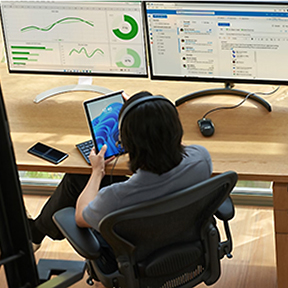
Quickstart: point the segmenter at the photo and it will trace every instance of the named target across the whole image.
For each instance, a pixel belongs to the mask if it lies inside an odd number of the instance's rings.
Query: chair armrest
[[[234,216],[235,214],[234,205],[232,200],[230,196],[220,205],[220,206],[216,212],[215,215],[218,219],[225,221],[231,220]]]
[[[216,217],[224,222],[224,226],[227,239],[227,241],[221,242],[219,246],[219,258],[223,258],[225,254],[228,258],[232,258],[231,252],[232,250],[233,244],[228,221],[232,219],[233,218],[235,214],[234,205],[232,200],[229,196],[220,206],[216,212],[215,215]]]
[[[56,212],[53,216],[53,220],[59,229],[68,241],[76,251],[78,253],[85,258],[90,260],[99,258],[101,254],[100,249],[100,245],[96,237],[93,233],[91,229],[87,228],[82,228],[78,227],[75,221],[75,208],[71,207],[67,207]]]

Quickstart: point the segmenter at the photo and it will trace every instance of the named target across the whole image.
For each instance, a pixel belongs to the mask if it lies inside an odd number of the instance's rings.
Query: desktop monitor
[[[1,18],[9,72],[26,73],[42,73],[84,75],[125,76],[147,77],[141,5],[140,1],[97,2],[93,1],[5,1],[1,2]]]
[[[232,1],[219,2],[215,1],[187,1],[183,2],[177,1],[145,1],[144,10],[145,14],[150,62],[151,78],[161,80],[179,80],[212,82],[270,84],[288,85],[288,2],[240,2]]]

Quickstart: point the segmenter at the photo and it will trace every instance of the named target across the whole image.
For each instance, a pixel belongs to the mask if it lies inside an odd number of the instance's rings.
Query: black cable
[[[251,95],[269,95],[273,94],[279,90],[280,86],[277,87],[277,88],[271,91],[267,92],[251,92],[246,95],[244,99],[237,104],[232,106],[228,106],[218,107],[210,110],[206,113],[204,115],[202,118],[205,119],[207,115],[211,113],[219,110],[228,109],[234,109],[238,107],[244,103]]]
[[[110,184],[114,183],[113,182],[113,172],[116,165],[120,156],[120,153],[116,158],[110,172]]]

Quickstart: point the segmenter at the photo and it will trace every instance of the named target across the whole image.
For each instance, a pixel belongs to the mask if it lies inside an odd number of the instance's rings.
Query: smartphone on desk
[[[46,160],[55,164],[57,164],[59,163],[68,157],[68,154],[66,153],[51,147],[42,143],[39,142],[29,148],[27,152]]]

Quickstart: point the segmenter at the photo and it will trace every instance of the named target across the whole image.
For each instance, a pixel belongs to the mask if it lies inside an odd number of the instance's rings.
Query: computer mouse
[[[197,121],[198,124],[201,132],[203,136],[208,137],[213,135],[215,130],[214,124],[213,123],[211,119],[205,118],[203,118]]]

